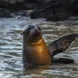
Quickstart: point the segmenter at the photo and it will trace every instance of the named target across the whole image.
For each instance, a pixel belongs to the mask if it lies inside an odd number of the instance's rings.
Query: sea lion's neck
[[[38,45],[42,43],[43,41],[43,39],[40,39],[40,40],[30,43],[32,45]]]
[[[38,45],[44,42],[43,38],[40,36],[39,38],[31,40],[32,39],[28,39],[24,34],[23,38],[23,42],[24,40],[25,45]]]

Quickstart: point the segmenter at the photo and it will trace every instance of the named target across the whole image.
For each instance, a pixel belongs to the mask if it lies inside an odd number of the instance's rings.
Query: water
[[[21,33],[22,33],[24,27],[29,24],[39,24],[40,28],[41,26],[42,32],[43,35],[42,35],[45,40],[46,43],[48,44],[52,42],[57,39],[58,39],[63,36],[66,35],[73,33],[77,33],[78,35],[78,21],[67,21],[69,20],[64,21],[60,22],[62,21],[56,22],[48,22],[44,20],[46,19],[38,19],[32,20],[28,17],[24,17],[16,16],[18,17],[10,18],[1,18],[0,21],[0,78],[78,78],[78,37],[71,45],[64,53],[65,54],[60,54],[58,55],[63,55],[67,57],[68,56],[74,59],[75,60],[75,64],[71,64],[67,65],[58,64],[54,65],[54,64],[51,66],[44,66],[36,68],[32,70],[28,70],[25,72],[23,71],[22,58],[22,45],[23,41]]]

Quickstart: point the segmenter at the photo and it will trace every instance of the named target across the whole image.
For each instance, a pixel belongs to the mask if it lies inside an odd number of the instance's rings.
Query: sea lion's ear
[[[27,29],[26,29],[22,31],[21,35],[26,34],[27,34],[28,30],[27,32]]]
[[[25,34],[29,26],[25,26],[22,30],[21,36],[22,34],[23,36],[24,32]]]
[[[22,35],[26,32],[23,30],[21,34]]]
[[[21,34],[22,36],[24,34],[24,30]]]
[[[32,26],[33,28],[33,25],[29,25],[27,27],[26,25],[23,29],[23,33],[22,31],[21,35],[25,34],[28,34],[29,28],[30,30]]]
[[[21,35],[26,34],[27,34],[27,31],[23,31],[21,34]]]
[[[20,34],[23,35],[23,32]]]
[[[26,34],[28,29],[26,28],[24,28],[21,34],[21,35]]]

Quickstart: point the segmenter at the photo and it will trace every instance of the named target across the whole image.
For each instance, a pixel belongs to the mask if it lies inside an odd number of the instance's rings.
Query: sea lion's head
[[[35,25],[30,25],[26,26],[26,27],[23,32],[24,33],[22,33],[28,43],[33,43],[40,40],[41,38],[42,40],[41,32],[41,28],[39,26]]]

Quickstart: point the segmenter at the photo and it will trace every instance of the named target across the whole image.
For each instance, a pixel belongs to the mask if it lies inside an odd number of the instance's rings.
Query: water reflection
[[[40,67],[36,69],[29,71],[31,70],[29,70],[25,72],[23,72],[22,57],[22,45],[23,41],[22,40],[22,36],[21,34],[24,27],[28,24],[39,24],[42,30],[43,38],[44,38],[46,43],[48,44],[57,39],[65,35],[67,35],[71,33],[78,33],[78,21],[67,21],[69,20],[61,22],[60,21],[58,22],[48,22],[43,19],[39,19],[31,20],[30,18],[26,17],[16,17],[14,18],[1,18],[0,21],[0,78],[78,78],[78,64],[77,66],[78,62],[78,39],[75,40],[71,45],[68,50],[65,51],[65,55],[66,54],[70,56],[74,59],[75,59],[77,64],[73,65],[54,65],[46,67],[44,66],[45,67]]]

